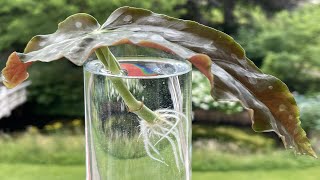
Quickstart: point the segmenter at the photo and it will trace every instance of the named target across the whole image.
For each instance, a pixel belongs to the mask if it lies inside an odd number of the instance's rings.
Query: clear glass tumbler
[[[86,128],[86,146],[87,180],[189,180],[191,177],[191,65],[188,61],[156,56],[138,56],[130,56],[126,54],[121,57],[118,52],[117,58],[121,65],[122,69],[122,74],[118,75],[114,75],[104,69],[103,65],[97,60],[93,60],[86,63],[84,67]],[[142,102],[142,104],[152,110],[159,117],[151,121],[147,121],[141,118],[128,108],[114,84],[120,81],[122,81],[136,99]]]

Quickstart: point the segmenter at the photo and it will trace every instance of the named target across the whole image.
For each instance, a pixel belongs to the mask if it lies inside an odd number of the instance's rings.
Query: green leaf
[[[77,65],[82,65],[95,50],[103,46],[112,46],[122,44],[131,44],[160,49],[167,52],[172,53],[189,60],[210,80],[212,88],[212,95],[218,98],[227,100],[240,101],[249,112],[253,123],[252,128],[257,131],[275,131],[282,139],[286,147],[293,147],[297,152],[310,154],[316,156],[312,149],[304,131],[300,126],[299,114],[297,106],[293,97],[284,83],[272,76],[264,74],[246,57],[243,49],[229,36],[219,31],[191,21],[185,21],[162,15],[153,13],[147,10],[127,7],[123,7],[115,11],[101,27],[97,21],[91,16],[83,13],[71,16],[59,24],[58,30],[54,34],[35,36],[28,44],[24,53],[18,53],[19,60],[25,63],[36,61],[50,62],[65,57]],[[10,84],[7,77],[12,76],[16,71],[15,67],[8,64],[6,72],[11,72],[8,74],[4,74],[7,84]]]

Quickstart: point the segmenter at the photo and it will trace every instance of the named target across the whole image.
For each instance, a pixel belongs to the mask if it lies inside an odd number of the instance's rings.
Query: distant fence
[[[8,117],[10,116],[12,111],[18,106],[26,102],[27,98],[27,92],[26,87],[30,85],[32,83],[29,81],[27,81],[16,87],[12,89],[8,89],[4,86],[1,86],[0,84],[0,119],[4,117]],[[1,81],[0,82],[2,85]]]

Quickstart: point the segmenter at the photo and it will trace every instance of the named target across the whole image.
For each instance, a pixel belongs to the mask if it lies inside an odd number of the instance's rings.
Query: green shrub
[[[15,135],[0,134],[0,143],[1,147],[5,147],[0,149],[0,163],[20,163],[43,164],[71,165],[85,164],[85,154],[84,135],[59,134],[55,134],[47,135],[40,134],[38,129],[34,127],[29,127],[28,131],[24,133]]]
[[[242,154],[230,153],[213,151],[206,147],[193,147],[192,164],[192,169],[195,171],[250,171],[259,170],[261,171],[291,169],[292,172],[296,169],[299,169],[311,167],[320,167],[320,162],[311,157],[305,156],[296,156],[292,153],[281,151],[275,151],[266,153]]]
[[[304,56],[300,54],[296,54],[285,51],[283,52],[275,53],[271,52],[266,56],[263,67],[263,70],[268,73],[272,74],[276,76],[282,80],[288,85],[289,89],[297,91],[301,93],[316,92],[320,89],[320,66],[310,60],[304,60]],[[320,54],[320,48],[319,52]],[[320,43],[319,46],[320,47]]]
[[[51,165],[64,165],[85,165],[85,141],[84,134],[64,134],[55,133],[48,135],[40,134],[38,129],[30,127],[27,132],[19,134],[0,134],[0,163],[13,165],[16,164]],[[196,171],[223,171],[246,170],[266,170],[287,169],[313,167],[320,167],[320,162],[311,157],[305,156],[295,156],[291,153],[280,151],[274,151],[271,153],[270,151],[245,154],[241,152],[220,151],[209,145],[202,143],[198,144],[198,140],[193,142],[192,157],[192,169]],[[251,138],[249,133],[242,132],[238,133],[239,130],[233,132],[232,128],[223,127],[225,134],[246,134],[247,139]],[[194,132],[199,132],[199,127],[195,127]],[[252,139],[256,139],[256,133]],[[225,142],[220,144],[223,145],[228,142]]]
[[[30,115],[47,116],[55,118],[56,117],[70,118],[77,117],[84,117],[83,79],[82,68],[77,67],[68,61],[62,60],[51,63],[49,67],[46,63],[35,63],[29,70],[32,83],[28,90],[29,90],[29,97],[27,106],[30,107],[28,114]]]
[[[301,124],[304,129],[308,132],[312,131],[316,131],[320,132],[320,94],[318,95],[316,95],[308,97],[301,95],[296,95],[295,97],[298,103],[298,105],[300,109],[300,114]]]
[[[260,46],[262,39],[258,37],[266,27],[268,25],[269,21],[261,8],[255,7],[257,8],[247,10],[247,9],[244,16],[246,20],[239,28],[237,34],[235,35],[235,39],[242,45],[245,50],[247,57],[253,61],[258,67],[261,67],[263,60],[266,55],[267,51],[261,46]]]
[[[273,139],[257,134],[248,129],[248,130],[232,127],[222,126],[218,127],[198,125],[193,125],[192,130],[192,139],[194,140],[203,139],[207,139],[211,140],[213,139],[217,141],[216,149],[224,152],[235,153],[248,153],[259,152],[263,151],[264,152],[268,151],[274,147],[275,142]]]
[[[237,113],[237,112],[241,112],[243,111],[243,107],[237,102],[220,101],[216,101],[211,97],[210,92],[210,84],[206,77],[205,77],[198,71],[193,71],[192,74],[192,98],[193,108],[195,109],[212,110],[216,110],[224,112],[228,114]]]
[[[247,51],[248,56],[254,60],[264,59],[262,69],[265,72],[277,76],[287,84],[291,90],[299,91],[300,93],[315,92],[320,89],[320,63],[319,59],[320,49],[320,26],[319,22],[320,10],[320,5],[314,5],[301,7],[291,12],[285,11],[281,12],[271,19],[263,18],[256,18],[252,26],[244,27],[239,31],[238,38]]]

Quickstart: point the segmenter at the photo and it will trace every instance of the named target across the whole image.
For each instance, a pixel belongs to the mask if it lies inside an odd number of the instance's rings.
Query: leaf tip
[[[318,159],[318,156],[317,155],[311,146],[311,144],[308,144],[308,145],[305,151],[307,152],[303,154],[306,154],[315,158]]]

